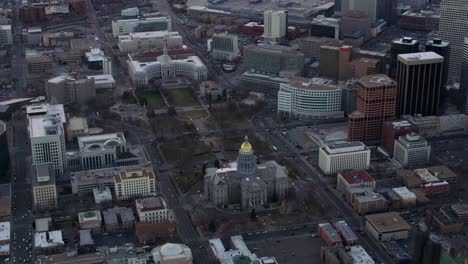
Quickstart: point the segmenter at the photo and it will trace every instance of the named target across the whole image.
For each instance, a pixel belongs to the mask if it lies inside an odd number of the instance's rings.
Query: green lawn
[[[184,193],[188,192],[195,184],[202,180],[203,180],[203,175],[200,174],[202,173],[196,173],[192,171],[188,171],[190,172],[185,172],[181,174],[177,173],[175,176],[175,181],[180,190]]]
[[[206,116],[206,114],[205,110],[192,110],[194,111],[180,112],[178,113],[178,117],[186,120],[199,119],[202,117]]]
[[[138,98],[139,96],[141,102],[142,98],[144,100],[146,100],[146,105],[148,108],[157,109],[161,109],[166,107],[165,101],[164,100],[160,93],[157,91],[146,91],[142,92],[139,92],[138,94]]]
[[[165,95],[166,95],[169,102],[172,106],[177,107],[191,106],[198,105],[198,103],[194,98],[192,90],[187,88],[183,88],[179,89],[170,89],[164,90]]]
[[[189,141],[185,142],[181,142],[164,144],[160,146],[162,152],[168,163],[174,163],[186,165],[192,163],[197,162],[215,160],[215,155],[211,153],[209,147],[202,142],[198,141]]]

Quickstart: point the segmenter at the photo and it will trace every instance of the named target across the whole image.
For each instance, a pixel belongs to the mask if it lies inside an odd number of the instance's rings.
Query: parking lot
[[[274,237],[266,239],[250,240],[252,241],[246,240],[247,246],[259,256],[275,257],[278,263],[286,263],[305,264],[316,263],[320,258],[320,247],[326,245],[324,241],[318,237],[314,237],[310,234],[302,234],[304,235]],[[281,250],[277,250],[280,246]],[[312,263],[311,260],[315,260]]]

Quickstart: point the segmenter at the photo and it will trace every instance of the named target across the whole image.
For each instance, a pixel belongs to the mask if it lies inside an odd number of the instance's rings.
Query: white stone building
[[[217,206],[221,207],[231,205],[237,205],[244,209],[261,207],[275,201],[280,201],[285,198],[288,188],[288,172],[286,168],[278,164],[274,161],[268,161],[257,165],[253,149],[251,145],[246,138],[239,151],[239,155],[236,162],[230,163],[228,167],[218,169],[216,168],[208,168],[204,180],[204,190],[206,199],[212,202]]]
[[[400,137],[395,141],[394,150],[394,158],[401,164],[405,167],[409,167],[410,168],[428,163],[430,161],[430,157],[431,147],[425,139],[419,135],[415,133],[411,133]]]
[[[160,31],[151,31],[149,32],[140,32],[130,33],[127,35],[120,35],[118,38],[118,46],[121,52],[131,52],[145,50],[162,51],[166,43],[169,49],[173,49],[178,48],[183,46],[183,41],[182,37],[178,32]]]
[[[284,37],[287,35],[288,25],[287,26],[288,20],[288,15],[287,11],[273,11],[269,10],[264,12],[264,30],[263,37],[268,40],[276,40]]]
[[[117,199],[127,199],[139,196],[156,195],[156,182],[154,173],[151,165],[141,167],[129,168],[124,170],[120,170],[119,174],[114,178],[114,186],[115,194]]]
[[[174,214],[172,209],[168,208],[165,200],[160,196],[155,197],[149,197],[141,199],[138,199],[135,201],[136,205],[137,214],[141,223],[160,223],[168,221],[174,221]]]
[[[118,36],[135,32],[154,31],[159,31],[163,30],[172,31],[172,24],[171,19],[168,15],[163,17],[145,17],[133,19],[124,19],[120,20],[112,21],[112,30],[114,38]]]
[[[346,142],[348,143],[333,144],[325,146],[320,148],[319,153],[319,166],[322,171],[326,174],[333,174],[353,170],[367,170],[370,165],[370,149],[366,145],[361,142]]]
[[[187,246],[183,244],[168,243],[154,248],[151,252],[153,259],[156,264],[193,264],[193,259],[191,249]]]
[[[319,78],[313,78],[309,80],[294,80],[288,83],[281,83],[278,93],[278,113],[292,118],[303,119],[324,119],[343,118],[345,113],[341,109],[341,102],[342,90],[336,85],[331,84],[330,80]]]
[[[146,86],[151,79],[170,79],[178,77],[183,77],[198,81],[206,80],[208,73],[207,67],[204,64],[197,56],[190,56],[186,59],[173,60],[167,53],[167,46],[164,49],[164,54],[158,57],[156,61],[150,62],[146,62],[134,61],[129,55],[129,59],[127,62],[130,76],[137,87]]]

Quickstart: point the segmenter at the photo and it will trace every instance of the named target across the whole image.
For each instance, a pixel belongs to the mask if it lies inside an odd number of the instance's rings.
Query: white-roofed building
[[[355,245],[355,246],[350,247],[349,251],[347,251],[349,255],[353,258],[354,262],[354,263],[365,264],[373,264],[375,263],[373,259],[372,258],[363,247],[359,245]]]
[[[99,188],[97,187],[93,188],[93,195],[95,203],[98,204],[109,202],[112,202],[112,194],[110,188],[107,186],[103,186],[105,187]]]
[[[120,20],[112,21],[112,28],[113,36],[116,37],[127,34],[135,32],[155,31],[159,31],[164,30],[171,31],[172,27],[171,18],[168,16],[161,17],[145,17],[134,19],[124,19]]]
[[[183,46],[183,41],[182,37],[178,32],[160,31],[152,31],[148,32],[140,32],[130,33],[127,35],[120,35],[118,38],[118,46],[121,52],[131,52],[145,50],[162,51],[165,44],[170,49],[174,49],[179,48]]]
[[[9,255],[10,251],[10,237],[11,231],[10,226],[10,222],[1,222],[0,225],[0,256],[2,256]]]
[[[269,264],[275,264],[277,263],[274,257],[265,257],[259,258],[256,254],[251,252],[247,247],[241,235],[239,235],[230,237],[230,242],[232,246],[230,250],[226,250],[220,238],[210,239],[209,241],[209,245],[212,253],[217,259],[220,264],[250,263]]]
[[[400,205],[403,207],[411,207],[416,205],[416,195],[412,192],[406,187],[397,187],[399,188],[394,188],[392,189],[395,194],[400,198]]]
[[[29,116],[29,134],[31,143],[32,157],[32,164],[39,164],[51,162],[53,165],[56,175],[60,175],[64,173],[67,164],[65,157],[66,150],[65,147],[65,136],[63,124],[64,120],[53,115],[47,115],[36,116]]]
[[[193,264],[193,259],[191,249],[187,246],[183,244],[168,243],[154,248],[151,252],[153,259],[156,264]]]
[[[49,254],[63,252],[65,248],[65,244],[62,237],[62,230],[56,230],[55,231],[43,232],[39,232],[35,234],[34,241],[34,250],[35,254]]]
[[[140,87],[148,85],[148,82],[152,79],[171,79],[177,77],[184,77],[199,81],[206,80],[208,73],[207,68],[198,56],[189,56],[188,58],[184,59],[173,60],[167,53],[167,49],[165,46],[164,50],[164,54],[158,57],[156,61],[148,62],[144,62],[136,61],[129,57],[128,64],[129,73],[135,85]]]
[[[94,83],[96,90],[109,89],[115,88],[116,83],[114,78],[112,74],[103,74],[99,75],[90,75],[85,77],[88,79],[94,79]]]

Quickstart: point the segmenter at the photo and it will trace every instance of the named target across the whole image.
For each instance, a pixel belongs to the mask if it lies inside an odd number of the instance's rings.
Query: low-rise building
[[[468,204],[457,204],[451,206],[451,210],[456,214],[459,220],[466,223],[467,221],[468,223]]]
[[[81,229],[83,230],[79,230],[79,240],[78,251],[80,254],[94,252],[96,251],[94,240],[91,234],[91,229]]]
[[[360,142],[346,142],[348,143],[332,144],[320,148],[319,153],[319,168],[326,174],[333,174],[351,170],[365,170],[369,168],[370,164],[370,149],[364,144]]]
[[[453,213],[453,211],[448,207],[441,207],[443,208],[434,209],[427,213],[427,218],[429,218],[433,225],[439,228],[441,233],[447,234],[448,233],[459,233],[463,232],[464,228],[464,223],[458,219],[457,215]]]
[[[95,203],[95,204],[99,204],[108,203],[112,202],[112,194],[110,188],[107,186],[105,186],[100,188],[98,187],[93,188],[93,195]]]
[[[174,221],[174,214],[172,209],[168,208],[165,201],[162,197],[159,196],[155,197],[149,197],[141,199],[136,199],[136,208],[137,212],[140,222],[145,223],[159,223],[169,221]]]
[[[156,31],[172,31],[172,26],[171,17],[167,16],[158,16],[156,17],[145,17],[130,19],[124,19],[112,21],[112,28],[113,36],[116,37],[127,34],[135,32]]]
[[[122,169],[119,173],[114,179],[114,188],[117,199],[127,199],[137,197],[152,195],[156,195],[156,182],[155,177],[152,166],[146,166],[135,168]]]
[[[224,88],[216,84],[216,82],[209,80],[211,81],[205,81],[201,83],[200,84],[199,89],[200,87],[200,93],[201,95],[209,100],[220,100],[222,97],[224,92]]]
[[[445,181],[440,181],[442,182],[428,183],[421,186],[421,191],[422,191],[429,197],[446,194],[450,193],[450,184]]]
[[[401,164],[405,167],[416,167],[416,166],[428,163],[430,159],[431,147],[425,139],[419,135],[415,133],[411,133],[404,136],[400,136],[395,142],[394,151],[394,158]]]
[[[342,93],[341,89],[330,80],[321,78],[313,78],[309,80],[294,80],[287,84],[280,84],[280,88],[278,92],[278,113],[292,118],[303,119],[330,119],[343,118],[345,113],[341,110],[341,97]]]
[[[112,233],[118,230],[119,224],[116,212],[114,209],[106,209],[108,210],[103,210],[102,213],[104,220],[104,224],[106,232],[111,233]]]
[[[352,246],[358,243],[358,238],[357,236],[348,225],[345,221],[339,221],[334,223],[334,226],[337,232],[340,236],[342,239],[345,246]]]
[[[354,199],[352,204],[353,208],[357,213],[362,214],[374,212],[384,211],[386,210],[388,206],[388,202],[382,194],[378,193],[367,193],[364,195],[356,196]]]
[[[49,231],[52,224],[52,218],[50,217],[46,217],[48,218],[41,218],[35,219],[35,231],[38,232],[44,232]]]
[[[62,230],[54,230],[56,231],[41,232],[35,233],[34,244],[34,254],[53,254],[63,252],[65,249],[65,244],[62,237]]]
[[[121,227],[128,230],[131,229],[133,229],[135,224],[135,217],[134,212],[132,208],[124,207],[119,207],[117,211],[118,214],[120,218],[120,221],[122,225]]]
[[[0,25],[0,45],[9,45],[13,44],[13,39],[11,25]]]
[[[96,210],[97,211],[92,211],[82,212],[78,214],[78,218],[79,224],[80,229],[88,229],[92,230],[93,233],[100,233],[101,231],[102,219],[100,211]]]
[[[81,137],[89,135],[89,131],[88,124],[86,118],[76,117],[72,117],[70,118],[69,118],[67,123],[66,126],[66,137],[68,142],[70,142],[78,138],[79,137]]]
[[[396,188],[393,188],[392,190],[400,199],[400,206],[405,208],[409,207],[413,207],[416,206],[416,195],[412,192],[406,187],[400,187]]]
[[[440,122],[439,117],[435,116],[409,115],[402,115],[401,118],[405,120],[406,120],[417,128],[419,136],[420,135],[426,138],[436,137],[441,135]]]
[[[406,221],[396,212],[387,212],[389,213],[384,213],[368,215],[365,217],[366,221],[366,229],[374,239],[379,241],[396,240],[409,238],[408,237],[410,227]]]
[[[375,262],[373,259],[362,246],[358,245],[353,245],[355,246],[350,247],[348,253],[354,261],[353,263],[370,264],[375,264]]]
[[[118,38],[118,46],[121,52],[131,52],[148,50],[157,51],[162,51],[165,45],[170,49],[174,49],[183,46],[183,41],[182,37],[178,32],[160,31],[152,31],[148,32],[138,32],[130,33],[127,35],[120,35]]]
[[[340,245],[343,241],[339,234],[338,234],[336,229],[329,223],[321,223],[319,224],[318,225],[318,233],[321,238],[326,242],[328,246],[335,246]]]
[[[40,164],[32,164],[32,186],[34,205],[35,209],[49,209],[57,207],[57,194],[55,178],[55,174],[52,163],[44,163]]]
[[[10,222],[0,222],[0,256],[10,255],[10,239],[11,231],[10,226],[11,228]]]
[[[438,166],[432,166],[427,168],[429,171],[431,173],[441,181],[445,181],[449,183],[452,187],[457,187],[459,182],[459,179],[456,173],[446,166],[442,165]]]
[[[344,172],[338,173],[337,178],[337,190],[338,190],[344,193],[347,189],[354,188],[359,188],[368,187],[374,189],[375,189],[376,185],[376,183],[374,179],[365,171],[362,170],[360,171]]]
[[[183,244],[167,243],[166,244],[156,247],[151,251],[152,256],[155,263],[162,264],[193,264],[193,259],[191,249],[187,246]]]
[[[9,184],[0,184],[0,217],[7,217],[11,216],[11,184],[7,183]]]

